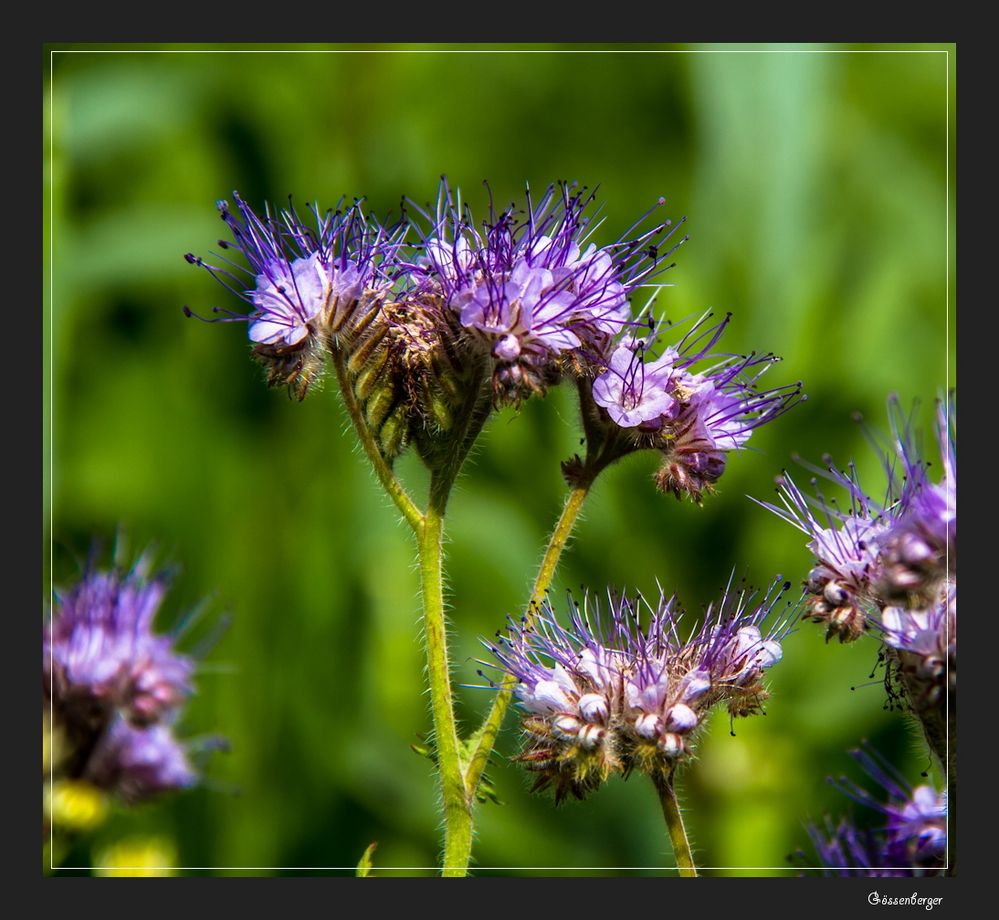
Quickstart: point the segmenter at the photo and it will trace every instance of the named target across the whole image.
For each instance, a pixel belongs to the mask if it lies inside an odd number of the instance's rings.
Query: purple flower
[[[501,670],[516,677],[515,693],[526,714],[524,725],[531,747],[519,758],[538,776],[535,789],[553,786],[557,801],[569,794],[582,798],[615,771],[626,775],[634,769],[653,774],[672,771],[677,760],[690,752],[692,740],[711,708],[724,702],[734,717],[759,711],[767,695],[762,683],[763,672],[781,658],[781,641],[791,621],[788,616],[771,617],[784,591],[778,579],[760,601],[753,592],[727,590],[720,604],[708,607],[701,625],[680,638],[681,614],[674,599],[661,595],[656,603],[609,594],[605,614],[600,604],[585,597],[582,606],[571,603],[568,628],[561,625],[548,601],[531,617],[510,623],[508,634],[488,646]],[[638,624],[642,613],[650,620],[644,631]]]
[[[607,370],[595,379],[593,386],[593,399],[596,404],[605,408],[614,422],[625,429],[651,423],[658,429],[662,419],[675,415],[674,410],[678,403],[676,396],[670,392],[679,353],[670,347],[657,359],[647,362],[643,358],[641,349],[634,351],[626,345],[619,345],[613,353]]]
[[[149,559],[144,557],[130,572],[90,572],[68,592],[57,595],[53,615],[46,628],[43,644],[43,677],[46,693],[51,689],[54,707],[69,721],[116,709],[135,725],[153,723],[180,705],[192,689],[190,680],[194,665],[191,659],[174,651],[170,637],[153,634],[152,625],[166,590],[166,576],[149,577]]]
[[[935,604],[925,609],[908,609],[889,605],[881,611],[879,625],[882,641],[895,653],[891,659],[904,686],[913,710],[923,721],[929,737],[942,733],[946,737],[947,718],[942,711],[946,704],[948,694],[956,694],[957,674],[956,647],[956,582],[948,585]],[[938,744],[946,739],[935,739]]]
[[[941,578],[956,577],[956,400],[953,396],[938,405],[937,420],[938,447],[944,470],[940,483],[929,482],[927,465],[919,460],[908,433],[899,445],[900,452],[907,461],[907,478],[902,490],[899,510],[892,525],[880,540],[883,567],[879,589],[887,598],[911,605],[912,600],[933,603]]]
[[[152,798],[162,793],[191,787],[197,783],[197,776],[191,767],[186,753],[167,725],[159,724],[143,728],[135,728],[122,719],[116,718],[101,738],[89,760],[83,778],[99,788],[119,794],[126,802],[132,804]]]
[[[332,280],[322,264],[318,253],[289,262],[272,262],[257,278],[257,285],[252,295],[252,301],[257,310],[249,326],[249,337],[253,342],[277,346],[295,346],[315,329],[317,318],[331,296]],[[349,297],[356,300],[360,289],[352,277],[346,288]],[[357,272],[352,266],[348,271],[355,276]]]
[[[558,380],[563,371],[606,352],[613,336],[635,323],[628,300],[638,288],[668,266],[662,262],[674,249],[660,253],[660,246],[675,232],[669,220],[603,248],[585,241],[593,216],[586,213],[595,198],[565,183],[550,186],[536,206],[528,190],[526,211],[511,208],[498,214],[492,206],[481,231],[442,180],[435,216],[417,207],[428,228],[416,226],[423,239],[421,256],[410,266],[410,280],[420,288],[440,297],[444,308],[458,314],[461,324],[488,354],[493,364],[493,385],[497,403],[516,402]],[[651,211],[631,228],[630,234],[650,215]]]
[[[845,877],[912,877],[921,873],[908,868],[884,866],[883,843],[872,830],[858,828],[845,818],[835,825],[827,818],[822,829],[815,825],[809,825],[808,832],[824,876]]]
[[[956,555],[956,464],[952,426],[948,431],[941,406],[940,415],[941,448],[944,458],[944,480],[938,484],[930,482],[927,463],[919,456],[911,430],[894,397],[889,404],[894,433],[892,446],[883,461],[888,480],[881,501],[873,500],[860,484],[852,463],[847,471],[837,469],[828,456],[825,469],[802,464],[812,472],[834,483],[849,499],[845,506],[816,489],[814,496],[803,492],[786,472],[777,480],[780,505],[758,502],[810,537],[808,547],[817,560],[807,583],[812,617],[829,625],[828,636],[838,635],[843,642],[858,637],[872,618],[876,622],[882,610],[890,606],[926,609],[939,603],[945,592],[942,585],[955,574],[947,559]],[[952,400],[947,404],[952,419],[956,411]],[[814,488],[819,479],[810,480]]]
[[[164,573],[151,574],[150,556],[146,554],[128,571],[117,568],[110,571],[87,570],[81,580],[68,591],[58,592],[43,637],[43,701],[53,716],[52,731],[61,739],[58,766],[59,778],[80,779],[135,802],[165,790],[190,786],[196,781],[184,748],[173,736],[172,729],[191,690],[195,660],[176,651],[173,637],[152,632],[154,620],[165,595],[168,578]]]
[[[827,818],[825,835],[813,825],[809,831],[822,865],[836,874],[868,876],[922,876],[942,874],[947,854],[947,796],[928,784],[913,787],[882,757],[868,747],[850,752],[865,771],[884,791],[885,796],[876,796],[863,787],[845,777],[830,781],[836,788],[861,805],[881,815],[879,825],[862,831],[845,819],[834,827]]]
[[[802,399],[800,383],[761,391],[757,385],[762,374],[779,359],[772,355],[737,356],[712,353],[731,316],[711,325],[708,314],[700,318],[675,346],[668,346],[654,359],[647,358],[661,336],[655,331],[642,341],[630,333],[624,336],[592,384],[592,401],[605,412],[609,425],[625,430],[617,450],[619,455],[641,448],[657,448],[663,452],[664,462],[657,476],[658,487],[681,498],[687,494],[699,503],[704,490],[710,490],[725,470],[728,452],[743,449],[754,429],[776,418]],[[699,363],[711,360],[715,363],[695,368]]]
[[[873,585],[879,576],[878,538],[887,531],[897,501],[890,492],[884,504],[876,504],[861,489],[852,464],[849,472],[839,471],[827,457],[827,470],[811,469],[842,487],[849,496],[848,510],[842,510],[834,500],[827,500],[819,490],[814,498],[803,493],[786,472],[777,480],[781,506],[757,501],[809,537],[808,547],[816,561],[805,587],[809,597],[809,615],[816,622],[827,624],[827,640],[835,635],[843,642],[858,638],[866,630],[869,610],[876,602]],[[814,478],[810,481],[815,488],[818,479]]]
[[[338,347],[354,335],[356,326],[378,307],[377,299],[391,287],[392,257],[401,242],[404,230],[386,230],[363,212],[360,200],[346,208],[322,213],[313,205],[314,226],[307,225],[292,207],[273,215],[267,207],[261,218],[234,192],[235,212],[224,199],[217,204],[222,218],[230,230],[234,243],[219,240],[221,265],[212,265],[188,252],[186,261],[206,268],[223,286],[250,304],[249,314],[234,313],[226,308],[213,308],[218,321],[247,321],[248,336],[256,344],[255,355],[267,366],[271,383],[290,384],[302,398],[311,382],[322,370],[324,349]],[[242,254],[246,266],[224,254],[234,246]],[[186,315],[195,315],[185,306]]]

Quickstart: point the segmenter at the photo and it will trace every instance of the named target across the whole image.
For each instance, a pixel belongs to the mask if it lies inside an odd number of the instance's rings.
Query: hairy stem
[[[668,830],[678,870],[681,877],[698,877],[674,788],[674,770],[667,774],[657,774],[653,778],[659,796]]]
[[[530,621],[552,581],[563,551],[571,534],[592,484],[592,477],[572,489],[567,498],[561,515],[552,533],[536,578],[526,615]],[[473,737],[474,747],[465,776],[465,782],[469,797],[473,799],[487,765],[517,682],[513,675],[506,674],[494,699],[493,704],[482,725]]]
[[[342,353],[336,352],[333,356],[333,362],[345,406],[362,445],[383,487],[415,532],[419,535],[422,527],[424,517],[394,474],[384,458],[364,417],[351,385],[347,372],[345,359]]]
[[[445,818],[445,842],[442,874],[446,876],[466,876],[472,845],[472,811],[463,776],[450,677],[443,595],[442,572],[443,511],[433,500],[426,512],[419,537],[419,555],[428,669],[437,759]],[[432,484],[431,493],[436,494]]]

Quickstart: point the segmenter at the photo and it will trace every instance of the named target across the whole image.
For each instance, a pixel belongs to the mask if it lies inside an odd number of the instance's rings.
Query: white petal
[[[539,681],[534,688],[533,699],[535,704],[549,711],[562,712],[570,711],[574,708],[567,696],[555,681]]]
[[[250,340],[262,344],[277,344],[285,339],[286,334],[290,332],[292,328],[289,323],[279,323],[264,319],[251,324],[248,331]]]

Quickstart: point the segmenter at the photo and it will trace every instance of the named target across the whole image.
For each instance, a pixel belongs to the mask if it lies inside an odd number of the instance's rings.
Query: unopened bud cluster
[[[614,773],[629,774],[634,770],[654,776],[667,776],[691,753],[698,730],[713,707],[725,705],[732,716],[746,716],[760,711],[768,695],[763,683],[763,672],[782,658],[781,640],[788,630],[789,616],[771,617],[785,590],[776,581],[763,599],[754,604],[754,593],[727,591],[720,604],[707,608],[702,622],[684,641],[680,637],[681,614],[674,599],[661,596],[656,604],[609,594],[605,607],[585,597],[582,606],[571,601],[568,627],[561,626],[549,602],[518,622],[511,621],[506,635],[487,645],[502,671],[516,679],[515,694],[523,710],[528,749],[517,758],[538,775],[534,789],[552,788],[557,802],[570,794],[581,799]],[[648,614],[648,626],[642,630],[638,618]]]

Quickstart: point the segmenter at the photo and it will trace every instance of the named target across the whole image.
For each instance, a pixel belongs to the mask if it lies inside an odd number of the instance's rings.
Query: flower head
[[[443,180],[435,215],[416,209],[429,227],[416,227],[423,237],[422,254],[410,267],[412,282],[440,296],[445,309],[455,312],[470,338],[490,357],[493,365],[493,390],[497,404],[516,402],[557,382],[565,370],[578,369],[595,355],[604,355],[613,337],[635,322],[628,300],[639,286],[667,267],[662,261],[673,251],[661,252],[660,247],[676,230],[669,221],[656,224],[636,235],[602,248],[586,241],[594,215],[586,215],[595,197],[565,183],[550,186],[535,206],[528,189],[525,211],[511,207],[499,214],[491,204],[489,218],[480,229]]]
[[[868,747],[850,752],[863,769],[884,790],[885,796],[877,796],[844,776],[829,782],[853,800],[881,816],[878,826],[861,829],[845,818],[835,825],[827,818],[824,832],[814,825],[809,827],[809,833],[821,863],[828,874],[887,877],[892,876],[924,876],[941,874],[947,854],[947,796],[928,783],[913,787],[882,757]]]
[[[164,573],[152,574],[150,557],[146,554],[128,571],[116,568],[108,572],[90,568],[73,588],[56,594],[52,614],[45,627],[43,641],[43,699],[52,713],[51,736],[59,739],[58,757],[52,757],[61,779],[81,780],[106,791],[117,792],[131,803],[163,791],[192,785],[196,779],[183,746],[174,738],[173,727],[192,688],[195,660],[175,650],[173,637],[153,632],[154,620],[165,594],[168,578]]]
[[[553,786],[557,801],[569,794],[582,798],[614,772],[669,773],[690,750],[697,731],[712,708],[723,702],[734,717],[758,712],[768,695],[762,684],[762,673],[781,658],[780,641],[788,630],[788,617],[770,618],[784,591],[777,580],[760,601],[752,592],[727,590],[720,604],[707,608],[701,625],[681,639],[679,626],[683,616],[674,599],[661,595],[656,603],[609,593],[605,607],[585,596],[582,605],[571,602],[568,627],[561,626],[549,602],[519,622],[510,621],[507,635],[488,645],[501,670],[517,678],[515,693],[525,713],[524,725],[531,747],[519,758],[538,776],[535,789]],[[646,614],[649,622],[643,630],[638,620]]]
[[[872,631],[883,640],[889,702],[902,701],[919,719],[931,749],[943,765],[954,757],[953,747],[948,751],[948,713],[953,710],[956,685],[956,404],[953,395],[938,406],[938,437],[943,463],[942,481],[932,482],[929,462],[920,455],[911,425],[894,397],[888,402],[893,436],[883,460],[887,480],[882,499],[874,500],[862,489],[852,463],[848,471],[838,470],[827,457],[827,468],[808,467],[817,475],[830,480],[850,497],[843,507],[817,489],[808,496],[786,474],[777,481],[781,505],[758,502],[806,534],[815,562],[805,586],[809,617],[827,626],[827,639],[834,635],[847,642]]]
[[[656,479],[660,489],[681,498],[686,494],[699,503],[703,492],[711,489],[724,471],[729,453],[744,448],[754,429],[778,417],[803,398],[800,384],[760,390],[757,383],[764,372],[780,359],[773,355],[726,355],[712,352],[729,321],[730,315],[713,324],[709,314],[701,317],[675,345],[664,347],[657,358],[648,357],[657,349],[662,334],[654,329],[646,339],[637,339],[632,332],[624,336],[592,383],[592,402],[604,412],[609,430],[619,429],[620,454],[645,447],[662,450],[664,460]]]
[[[919,460],[909,435],[899,442],[899,451],[907,461],[908,476],[902,490],[898,511],[891,526],[881,538],[882,568],[878,589],[885,597],[911,606],[913,600],[933,603],[936,598],[936,588],[943,578],[956,575],[956,403],[952,396],[948,401],[938,404],[937,425],[939,453],[943,463],[943,475],[939,483],[929,481],[927,465]]]
[[[138,726],[155,722],[179,706],[192,690],[193,659],[175,652],[171,638],[153,633],[153,621],[166,591],[167,578],[162,574],[149,578],[149,558],[142,558],[129,573],[92,571],[68,592],[57,594],[53,616],[46,627],[43,644],[43,676],[46,691],[50,686],[55,706],[67,720],[97,718],[102,720],[108,711],[119,710],[128,721]]]
[[[827,471],[812,469],[844,488],[850,500],[846,510],[833,500],[827,500],[818,487],[818,478],[812,478],[811,482],[817,493],[815,498],[804,494],[786,471],[778,480],[778,493],[783,507],[760,502],[811,539],[807,546],[816,558],[806,586],[809,597],[808,614],[813,620],[827,625],[827,639],[837,636],[841,642],[852,641],[867,629],[867,610],[873,602],[873,584],[878,574],[878,537],[886,531],[895,502],[891,493],[883,504],[874,503],[861,489],[852,463],[848,472],[839,471],[827,457]]]
[[[889,607],[925,609],[937,605],[945,593],[944,585],[948,578],[948,555],[956,555],[955,454],[952,435],[941,435],[945,474],[940,484],[930,482],[927,463],[919,456],[911,430],[893,399],[889,405],[895,434],[891,451],[883,457],[887,480],[882,499],[876,501],[862,488],[853,463],[845,471],[837,468],[830,457],[824,458],[825,469],[802,463],[815,474],[811,480],[815,495],[805,494],[786,472],[777,480],[780,505],[758,502],[810,537],[808,545],[816,560],[805,589],[810,594],[809,615],[828,626],[827,638],[836,635],[845,642],[856,638]],[[842,505],[818,489],[818,477],[830,481],[849,497]],[[941,409],[940,431],[946,430]]]
[[[224,253],[236,246],[246,262],[245,266],[223,254],[218,256],[222,265],[212,265],[189,253],[185,259],[208,270],[222,285],[249,303],[252,309],[246,315],[215,307],[221,321],[245,321],[257,356],[268,369],[271,383],[290,384],[301,398],[323,366],[322,351],[350,339],[360,318],[378,307],[374,301],[390,287],[386,260],[400,244],[401,233],[386,230],[363,211],[360,200],[346,208],[322,213],[313,206],[314,227],[306,224],[292,206],[273,216],[268,207],[261,218],[234,192],[235,210],[224,200],[218,203],[220,214],[233,236],[233,244],[221,239],[218,244]]]
[[[100,739],[85,768],[84,779],[98,788],[119,794],[127,802],[132,804],[152,798],[162,793],[191,787],[197,783],[197,775],[192,768],[187,753],[166,724],[158,724],[136,729],[122,718],[116,717]]]

